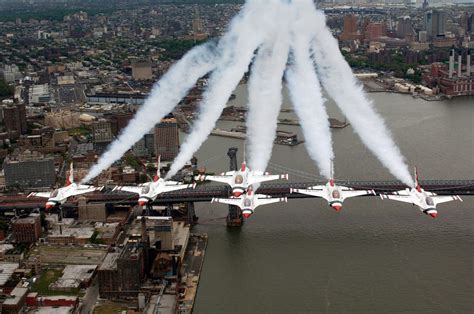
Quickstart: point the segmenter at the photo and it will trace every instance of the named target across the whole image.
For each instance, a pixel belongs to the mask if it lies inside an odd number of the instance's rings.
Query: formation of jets
[[[244,218],[249,218],[258,206],[279,202],[288,202],[286,197],[275,198],[264,194],[256,194],[253,190],[254,185],[263,182],[281,179],[288,179],[288,174],[272,175],[263,172],[250,170],[244,161],[239,170],[226,172],[216,176],[212,175],[200,175],[195,177],[195,181],[213,181],[228,184],[232,190],[231,196],[227,198],[213,198],[211,203],[222,203],[237,206],[241,209]],[[432,192],[423,190],[420,185],[416,168],[415,169],[416,187],[390,193],[380,194],[380,198],[410,203],[419,208],[421,212],[434,218],[438,216],[437,205],[443,203],[451,201],[463,201],[459,196],[440,196]],[[375,190],[357,190],[350,187],[339,185],[331,178],[326,185],[318,185],[303,189],[290,189],[290,193],[298,193],[325,199],[330,207],[339,212],[342,208],[343,202],[348,198],[362,196],[376,195]],[[153,203],[160,194],[183,189],[195,188],[195,184],[184,184],[175,181],[165,180],[160,176],[160,157],[156,174],[149,182],[136,186],[118,186],[113,189],[117,191],[124,191],[139,194],[138,205],[143,206]],[[73,164],[71,162],[69,174],[64,187],[48,192],[31,193],[27,197],[39,197],[48,198],[44,208],[49,209],[55,206],[64,204],[70,197],[101,190],[103,188],[74,183]]]

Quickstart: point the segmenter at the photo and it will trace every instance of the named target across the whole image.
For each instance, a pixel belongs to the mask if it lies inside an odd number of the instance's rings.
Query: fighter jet
[[[398,191],[391,194],[382,194],[380,195],[382,199],[391,199],[397,201],[403,202],[410,203],[419,207],[420,211],[427,215],[431,216],[432,218],[436,218],[438,214],[436,207],[439,204],[455,200],[462,201],[460,197],[456,195],[450,196],[439,196],[432,192],[426,191],[422,189],[419,183],[418,172],[415,166],[415,176],[416,184],[415,188],[407,189]]]
[[[69,175],[65,182],[65,186],[61,188],[53,190],[52,192],[34,192],[29,194],[28,197],[35,197],[48,198],[45,207],[47,210],[52,208],[57,205],[61,205],[65,203],[69,197],[75,196],[95,191],[99,191],[104,187],[96,187],[88,185],[78,184],[74,182],[74,175],[73,162],[70,165]]]
[[[319,185],[310,187],[307,189],[290,189],[290,193],[298,193],[326,199],[328,201],[328,205],[332,207],[337,213],[342,209],[342,205],[345,199],[353,197],[361,196],[366,195],[375,195],[375,190],[356,190],[349,187],[336,185],[334,180],[332,177],[326,185]],[[333,176],[331,170],[331,177]]]
[[[249,188],[245,194],[241,194],[237,197],[225,198],[213,198],[211,203],[222,203],[230,205],[238,206],[242,210],[242,214],[245,219],[249,218],[254,212],[256,207],[263,205],[280,202],[287,202],[287,197],[277,198],[273,198],[269,196],[261,194],[257,194],[253,193],[252,188]]]
[[[177,190],[185,189],[190,188],[194,188],[195,184],[183,184],[179,182],[175,181],[166,181],[160,177],[160,165],[161,167],[160,156],[158,159],[158,168],[156,174],[151,181],[137,186],[118,186],[113,189],[115,191],[124,191],[138,194],[139,196],[138,204],[141,206],[145,206],[148,202],[153,202],[160,194]]]
[[[232,171],[226,172],[216,176],[210,175],[200,175],[195,177],[195,181],[203,181],[208,180],[218,182],[225,183],[231,186],[232,190],[232,195],[236,198],[240,197],[248,188],[254,184],[269,181],[280,179],[284,179],[288,180],[288,174],[278,175],[272,175],[259,171],[252,171],[246,166],[246,162],[244,161],[241,166],[240,170],[236,171]]]

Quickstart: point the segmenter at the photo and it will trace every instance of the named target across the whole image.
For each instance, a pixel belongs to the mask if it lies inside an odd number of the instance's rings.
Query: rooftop
[[[1,286],[5,285],[17,268],[19,268],[19,264],[17,263],[6,263],[0,262],[0,286]]]
[[[105,258],[101,265],[100,264],[99,270],[113,270],[117,268],[117,261],[120,255],[120,253],[114,252],[112,253],[108,253]]]

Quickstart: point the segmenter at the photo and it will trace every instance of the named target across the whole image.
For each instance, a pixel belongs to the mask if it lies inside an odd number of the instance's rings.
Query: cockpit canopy
[[[435,206],[433,198],[429,197],[426,197],[426,204],[429,206]]]
[[[142,189],[141,193],[144,194],[148,194],[150,191],[150,187],[149,185],[145,185]]]
[[[239,174],[240,175],[236,175],[234,180],[235,184],[242,184],[243,182],[243,176]]]
[[[332,193],[332,197],[335,199],[339,199],[340,197],[340,192],[338,190],[334,190]]]
[[[244,203],[243,201],[245,207],[250,208],[252,206],[252,202],[251,199],[244,199]]]

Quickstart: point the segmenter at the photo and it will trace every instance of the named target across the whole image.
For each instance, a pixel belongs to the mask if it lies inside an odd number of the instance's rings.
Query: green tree
[[[9,85],[3,80],[0,79],[0,97],[8,97],[13,95],[14,93],[14,88]]]

